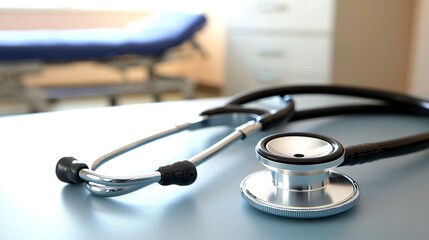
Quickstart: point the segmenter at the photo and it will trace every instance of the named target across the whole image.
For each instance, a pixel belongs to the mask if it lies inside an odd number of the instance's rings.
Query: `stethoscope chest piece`
[[[314,134],[296,133],[271,135],[261,140],[256,147],[257,159],[269,169],[250,174],[241,182],[241,192],[243,197],[251,206],[268,213],[281,216],[299,218],[316,218],[329,216],[343,212],[351,208],[357,203],[360,193],[357,183],[350,177],[332,170],[344,161],[344,149],[339,142],[331,138]]]

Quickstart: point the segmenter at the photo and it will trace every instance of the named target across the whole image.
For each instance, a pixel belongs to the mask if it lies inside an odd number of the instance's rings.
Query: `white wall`
[[[410,74],[410,78],[409,91],[414,94],[418,95],[422,97],[429,98],[429,0],[416,0],[415,9],[415,13],[414,34],[413,39],[411,61]]]

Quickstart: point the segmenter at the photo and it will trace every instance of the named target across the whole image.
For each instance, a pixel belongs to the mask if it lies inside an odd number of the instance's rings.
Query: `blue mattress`
[[[90,60],[108,60],[115,56],[127,54],[148,55],[161,55],[170,48],[180,45],[191,37],[204,26],[206,19],[203,14],[175,13],[163,13],[147,17],[139,21],[131,23],[126,27],[119,29],[90,29],[68,30],[14,30],[0,31],[0,62],[13,62],[33,60],[48,62],[56,62]]]

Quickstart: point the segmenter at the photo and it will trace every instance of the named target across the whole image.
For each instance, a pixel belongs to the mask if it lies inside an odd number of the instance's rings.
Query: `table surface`
[[[244,140],[235,143],[199,167],[197,180],[192,186],[171,186],[165,187],[155,184],[130,194],[113,198],[102,198],[91,195],[82,185],[67,185],[57,180],[54,172],[57,160],[64,156],[73,156],[88,164],[106,152],[176,123],[189,120],[203,110],[221,104],[224,99],[211,99],[177,102],[146,104],[5,117],[0,119],[0,239],[265,239],[306,239],[312,237],[323,239],[422,239],[429,235],[427,224],[429,208],[426,204],[429,197],[429,150],[362,165],[337,169],[353,178],[361,187],[361,198],[356,207],[342,214],[328,218],[303,220],[277,217],[259,211],[246,204],[240,195],[239,186],[242,179],[252,172],[263,169],[262,165],[255,160],[254,147],[262,137],[279,132],[308,132],[322,134],[335,138],[345,145],[384,140],[418,133],[429,130],[429,120],[417,117],[385,115],[360,115],[316,119],[286,124],[265,132],[259,132]],[[153,170],[169,161],[182,160],[206,147],[232,129],[218,127],[213,129],[181,133],[132,152],[99,169],[105,173],[126,175]]]

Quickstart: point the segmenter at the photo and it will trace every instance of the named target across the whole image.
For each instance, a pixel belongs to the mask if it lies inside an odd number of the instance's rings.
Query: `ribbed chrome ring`
[[[322,187],[314,190],[299,191],[288,189],[279,188],[273,185],[271,171],[267,170],[263,170],[250,175],[243,180],[240,187],[242,196],[247,203],[260,210],[267,213],[280,216],[296,218],[319,218],[334,215],[345,211],[355,206],[359,198],[360,192],[359,188],[356,182],[346,175],[333,171],[329,171],[329,183]]]

